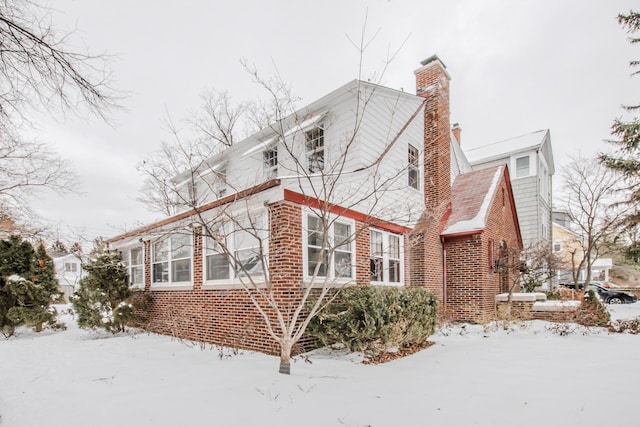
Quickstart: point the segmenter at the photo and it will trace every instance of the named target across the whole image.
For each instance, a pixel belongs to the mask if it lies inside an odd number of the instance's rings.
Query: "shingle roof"
[[[456,177],[451,189],[451,211],[441,234],[444,236],[448,235],[461,234],[484,230],[490,205],[504,171],[504,166],[497,166],[462,174]]]

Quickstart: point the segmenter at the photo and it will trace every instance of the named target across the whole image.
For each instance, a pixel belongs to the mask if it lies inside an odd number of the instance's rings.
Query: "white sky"
[[[640,77],[631,79],[627,61],[640,58],[640,51],[627,43],[627,35],[616,22],[616,15],[638,6],[631,1],[561,0],[378,0],[309,2],[290,0],[185,1],[55,0],[54,25],[68,30],[77,27],[85,45],[94,53],[116,54],[111,64],[120,90],[130,92],[122,110],[113,114],[113,127],[97,120],[89,122],[69,116],[55,120],[42,116],[39,138],[53,143],[73,164],[82,181],[81,195],[39,197],[34,206],[41,214],[56,224],[64,235],[72,229],[92,238],[97,235],[111,236],[157,218],[135,199],[143,182],[135,167],[168,136],[161,126],[167,110],[177,122],[199,107],[199,95],[205,87],[226,90],[237,101],[251,97],[258,89],[244,72],[239,60],[244,57],[266,75],[274,74],[274,65],[304,106],[358,76],[358,55],[345,35],[358,39],[368,9],[368,34],[381,29],[364,60],[364,78],[380,68],[390,45],[394,51],[408,36],[408,40],[382,80],[386,86],[414,92],[414,71],[421,61],[436,52],[451,73],[451,121],[461,123],[464,149],[543,129],[550,128],[557,171],[571,153],[592,154],[609,148],[605,142],[613,119],[623,113],[619,105],[639,102]]]

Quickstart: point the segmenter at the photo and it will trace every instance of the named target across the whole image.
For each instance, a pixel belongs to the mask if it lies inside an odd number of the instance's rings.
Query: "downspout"
[[[446,242],[444,237],[440,236],[441,238],[443,258],[443,291],[442,304],[444,312],[446,314],[447,304],[447,257]]]

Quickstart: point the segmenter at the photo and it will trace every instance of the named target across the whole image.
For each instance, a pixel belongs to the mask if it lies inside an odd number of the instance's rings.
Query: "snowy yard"
[[[576,329],[570,336],[560,336],[550,331],[551,323],[536,321],[508,327],[459,326],[443,329],[431,338],[437,344],[411,356],[380,365],[360,365],[358,356],[319,351],[310,355],[311,364],[299,359],[292,366],[292,376],[277,374],[278,358],[250,352],[220,358],[218,349],[208,347],[204,350],[170,338],[146,333],[113,337],[102,333],[82,331],[67,317],[68,331],[35,333],[21,328],[17,336],[0,342],[0,425],[9,427],[40,426],[174,426],[178,425],[225,426],[509,426],[636,426],[640,421],[637,403],[640,393],[640,336],[607,333],[604,329]],[[614,318],[633,318],[640,315],[640,304],[609,306]]]

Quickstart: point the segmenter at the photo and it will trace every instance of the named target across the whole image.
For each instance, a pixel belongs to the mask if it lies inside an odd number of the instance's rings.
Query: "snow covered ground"
[[[626,426],[639,424],[640,372],[640,336],[607,333],[604,329],[587,329],[571,326],[569,336],[558,336],[552,323],[537,321],[516,325],[460,326],[444,328],[432,337],[435,345],[411,356],[380,365],[362,365],[358,355],[321,350],[310,354],[310,364],[298,358],[289,377],[277,373],[278,358],[250,352],[219,357],[219,349],[192,345],[162,336],[141,333],[117,336],[79,330],[72,319],[66,315],[67,331],[35,333],[24,329],[8,340],[0,339],[0,425],[9,427],[44,426],[281,426],[543,426]],[[610,306],[614,318],[633,318],[640,315],[640,304]]]

